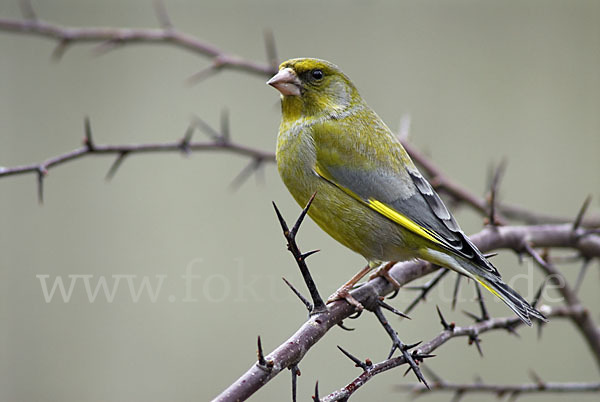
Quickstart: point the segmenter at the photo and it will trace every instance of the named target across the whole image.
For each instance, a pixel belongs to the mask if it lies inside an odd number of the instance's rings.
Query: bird
[[[545,317],[502,280],[500,273],[463,232],[455,219],[431,185],[415,165],[397,137],[361,96],[350,78],[335,64],[315,58],[294,58],[281,63],[277,73],[266,83],[280,92],[282,117],[277,138],[276,153],[277,168],[283,182],[295,200],[302,206],[314,195],[308,214],[317,225],[341,244],[361,255],[367,260],[367,265],[332,295],[327,302],[344,299],[360,308],[360,304],[348,293],[370,270],[380,267],[377,273],[399,286],[387,272],[395,262],[418,258],[455,271],[474,280],[500,299],[527,325],[532,325],[531,317],[546,321]]]

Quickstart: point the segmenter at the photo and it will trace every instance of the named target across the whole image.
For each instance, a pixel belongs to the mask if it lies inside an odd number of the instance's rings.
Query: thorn
[[[349,316],[348,318],[351,319],[355,319],[359,318],[362,314],[363,310],[359,310],[354,313],[354,314]]]
[[[41,206],[44,202],[43,181],[48,172],[46,168],[42,166],[39,166],[37,170],[37,174],[38,194],[38,201]]]
[[[355,330],[355,328],[351,328],[347,327],[342,323],[344,322],[341,322],[337,324],[338,326],[339,327],[344,330],[350,332]]]
[[[199,71],[193,74],[186,79],[184,83],[188,86],[196,85],[218,73],[222,69],[222,65],[212,62],[211,64]]]
[[[299,299],[300,299],[310,313],[313,309],[313,305],[289,282],[285,279],[287,278],[282,277],[283,280],[287,285]]]
[[[222,138],[222,134],[218,132],[210,125],[198,116],[194,115],[193,118],[192,124],[197,125],[198,129],[208,136],[211,140],[218,144]]]
[[[416,297],[405,310],[407,314],[411,312],[414,307],[422,300],[426,300],[426,297],[429,292],[450,270],[443,268],[439,267],[441,268],[435,273],[435,276],[422,286],[416,288],[421,290],[421,294]],[[409,286],[404,288],[410,288]]]
[[[579,271],[573,291],[576,295],[578,293],[584,278],[586,272],[588,267],[591,260],[590,258],[584,257],[582,266],[581,267]]]
[[[480,344],[481,340],[476,333],[473,333],[469,335],[468,340],[469,345],[473,344],[474,343],[475,344],[477,349],[480,356],[481,357],[483,357],[483,353]]]
[[[114,38],[102,42],[94,47],[92,51],[96,56],[100,56],[109,52],[113,50],[119,46],[122,46],[123,44],[122,40],[119,38]]]
[[[457,276],[453,292],[453,295],[451,307],[454,312],[457,303],[459,290],[462,277],[462,275],[461,274],[457,274]]]
[[[61,39],[57,44],[53,50],[52,52],[51,59],[56,62],[59,62],[62,58],[68,49],[70,44],[71,44],[71,40],[67,39]]]
[[[507,161],[504,158],[497,167],[491,181],[490,187],[489,204],[489,215],[488,219],[491,226],[497,226],[499,222],[496,216],[496,207],[498,187],[503,174],[506,168]]]
[[[382,307],[395,314],[401,317],[406,318],[410,320],[411,318],[407,315],[405,314],[393,307],[383,301],[383,298],[378,298],[377,300],[377,304]]]
[[[191,124],[186,130],[185,134],[180,143],[180,147],[183,153],[187,156],[189,156],[191,152],[190,143],[194,132],[194,128]]]
[[[541,378],[535,371],[531,370],[529,370],[529,374],[531,379],[542,389],[545,388],[545,383]]]
[[[545,278],[540,285],[534,296],[533,301],[532,299],[531,306],[534,308],[536,308],[539,302],[543,291],[545,287],[547,282]]]
[[[443,384],[444,382],[442,378],[438,375],[429,367],[425,365],[422,367],[423,371],[427,373],[429,377],[433,378],[434,382],[438,384]]]
[[[321,251],[319,249],[315,249],[315,250],[310,251],[302,254],[300,258],[304,260],[308,257]]]
[[[281,227],[283,231],[284,237],[287,239],[289,235],[289,230],[286,222],[279,210],[274,201],[272,201],[272,203],[279,221]]]
[[[264,37],[266,53],[268,62],[275,72],[278,70],[278,64],[279,66],[278,57],[276,46],[274,35],[272,30],[268,29],[264,31]]]
[[[351,354],[342,348],[341,346],[337,345],[337,348],[347,357],[354,362],[356,367],[360,367],[361,368],[366,372],[368,368],[367,364]]]
[[[481,322],[480,317],[479,317],[476,315],[465,310],[462,310],[463,314],[467,315],[469,318],[473,319],[476,323]]]
[[[230,184],[230,188],[234,189],[238,189],[250,176],[253,172],[257,171],[263,162],[263,158],[255,157],[248,163],[232,181]]]
[[[408,345],[404,345],[404,350],[409,350],[418,346],[423,342],[421,341]]]
[[[258,347],[257,352],[258,360],[258,364],[261,366],[265,366],[268,364],[267,363],[264,357],[261,340],[260,334],[257,338],[257,343]]]
[[[532,246],[531,244],[525,242],[524,247],[525,251],[541,266],[544,267],[548,267],[548,263],[538,254]]]
[[[92,134],[90,120],[88,116],[85,116],[84,121],[84,128],[85,136],[84,143],[88,150],[88,151],[93,152],[95,149],[95,145],[92,138]]]
[[[584,216],[590,204],[592,197],[591,193],[585,199],[576,217],[572,227],[572,232],[575,233],[580,226],[582,222]]]
[[[230,130],[229,109],[225,108],[221,110],[220,125],[221,132],[219,137],[221,142],[225,144],[229,143],[230,139]]]
[[[290,233],[290,234],[294,239],[309,209],[317,194],[315,191],[310,198],[306,205],[303,209],[292,229]]]
[[[490,318],[489,314],[485,305],[485,303],[480,290],[479,283],[475,282],[474,281],[478,300],[480,306],[481,314],[480,321],[485,321],[489,319]]]
[[[297,377],[301,375],[300,371],[297,365],[298,364],[294,364],[289,367],[290,371],[291,369],[292,383],[292,402],[296,402],[297,400]]]
[[[462,398],[464,394],[464,391],[460,390],[457,390],[454,395],[451,401],[452,402],[459,402]]]
[[[437,312],[440,319],[440,323],[441,323],[444,329],[452,332],[453,331],[455,327],[454,323],[448,324],[444,317],[443,316],[439,307],[439,306],[436,305]]]
[[[320,402],[319,392],[318,381],[317,379],[315,386],[315,390],[314,395],[312,398],[314,402]]]
[[[154,8],[156,15],[158,21],[162,28],[166,30],[173,30],[173,25],[168,14],[165,4],[162,0],[154,0]]]
[[[128,154],[128,151],[124,151],[119,153],[119,154],[110,167],[105,177],[105,180],[110,181],[115,175],[117,171],[120,167],[125,158]]]
[[[401,289],[394,289],[394,290],[391,295],[386,298],[388,299],[393,299],[399,294],[399,290]]]
[[[20,1],[19,2],[20,10],[25,20],[33,21],[37,21],[38,19],[32,4],[30,0],[22,0]]]
[[[509,323],[509,324],[506,325],[505,328],[507,331],[509,333],[517,337],[517,338],[521,338],[520,337],[519,333],[515,330],[514,326]]]
[[[511,393],[508,400],[510,402],[516,401],[519,396],[520,396],[521,392],[519,391],[515,391]]]
[[[487,259],[489,259],[498,255],[500,253],[494,252],[490,253],[484,254],[484,257]]]

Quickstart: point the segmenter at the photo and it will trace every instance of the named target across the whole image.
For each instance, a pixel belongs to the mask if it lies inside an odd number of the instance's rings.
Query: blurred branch
[[[509,385],[487,384],[482,383],[464,384],[449,383],[444,381],[434,383],[431,387],[431,391],[438,392],[450,392],[455,394],[453,401],[456,401],[465,394],[470,393],[481,393],[494,394],[500,398],[508,394],[512,400],[523,394],[565,393],[587,393],[600,392],[600,383],[553,383],[549,382]],[[402,390],[410,390],[416,394],[422,394],[428,391],[425,387],[419,384],[412,385],[397,385],[396,388]],[[328,399],[321,399],[324,401]]]
[[[313,315],[288,339],[266,357],[267,361],[272,361],[273,365],[267,373],[255,364],[245,373],[213,400],[218,401],[228,401],[243,400],[249,397],[284,369],[300,362],[305,355],[330,329],[355,313],[355,308],[343,300],[329,305],[326,311]],[[580,228],[574,231],[572,225],[558,225],[488,227],[471,238],[477,247],[483,252],[501,248],[521,251],[525,243],[529,242],[539,247],[568,247],[574,249],[587,258],[600,258],[600,236]],[[447,341],[446,337],[467,336],[484,331],[495,329],[502,329],[506,330],[508,326],[519,325],[518,318],[494,318],[469,326],[446,330],[433,340],[415,349],[413,353],[427,353]],[[350,293],[353,297],[368,309],[373,309],[380,297],[392,292],[394,287],[381,277],[367,282]],[[390,271],[393,278],[403,285],[437,270],[430,264],[419,260],[396,264]],[[404,361],[391,359],[399,365]],[[570,309],[562,309],[562,313],[567,314]]]
[[[158,21],[163,28],[139,28],[81,27],[67,27],[44,21],[37,18],[29,1],[20,1],[24,19],[20,20],[5,18],[0,18],[0,31],[19,34],[30,35],[56,40],[57,44],[52,55],[53,59],[59,60],[72,45],[84,43],[97,43],[96,53],[103,53],[124,45],[135,44],[168,44],[210,58],[211,63],[208,69],[215,73],[224,69],[238,70],[267,77],[271,76],[277,72],[276,64],[273,60],[276,54],[272,37],[265,37],[269,60],[265,63],[258,63],[224,51],[215,46],[196,37],[177,30],[172,24],[162,2],[157,2],[155,7]]]
[[[457,201],[465,203],[486,217],[490,214],[490,207],[488,202],[482,197],[476,195],[444,174],[431,160],[407,141],[402,141],[403,145],[412,158],[423,170],[430,178],[431,183],[437,191],[447,194]],[[498,202],[494,199],[490,200],[495,208],[495,221],[500,224],[506,224],[506,220],[509,219],[529,224],[539,224],[543,223],[556,224],[573,222],[573,218],[559,217],[530,210],[519,206]],[[596,215],[588,218],[581,218],[580,225],[586,227],[600,227],[600,216]]]
[[[592,351],[599,369],[600,367],[600,329],[594,321],[589,311],[583,307],[581,302],[576,294],[566,280],[564,276],[548,259],[541,256],[537,252],[532,246],[533,242],[524,243],[524,249],[534,260],[546,274],[548,279],[556,284],[557,289],[564,299],[567,306],[574,309],[579,309],[580,313],[569,316],[583,335]]]
[[[222,151],[236,154],[250,158],[256,167],[266,162],[274,162],[274,154],[233,142],[225,131],[220,133],[210,128],[210,141],[191,141],[191,137],[198,123],[189,127],[183,139],[177,141],[160,143],[107,145],[95,143],[92,138],[91,125],[86,117],[85,124],[85,134],[82,147],[48,159],[42,162],[10,167],[0,167],[0,177],[32,173],[36,173],[38,177],[38,189],[39,201],[43,202],[43,181],[51,168],[90,155],[117,155],[107,175],[107,179],[112,178],[126,157],[133,154],[174,152],[187,154],[191,152],[210,151]],[[198,128],[208,131],[206,127],[211,127],[206,125]]]
[[[524,323],[517,317],[490,318],[484,321],[467,326],[459,326],[446,324],[442,317],[443,323],[443,331],[428,342],[418,347],[416,351],[419,355],[430,356],[431,353],[450,340],[457,337],[466,337],[470,340],[486,332],[497,330],[507,330],[512,332],[516,327],[520,326]],[[344,387],[320,399],[322,402],[345,401],[368,381],[376,375],[397,367],[406,363],[404,355],[395,358],[387,359],[379,363],[363,367],[363,373],[355,378],[355,379]],[[567,317],[573,314],[578,314],[578,311],[570,311],[563,308],[555,310],[550,308],[546,308],[547,317]],[[427,386],[420,384],[411,384],[413,385],[397,386],[401,389],[411,389],[416,392],[423,393],[427,391]],[[432,390],[446,390],[450,391],[450,389],[445,389],[440,385],[445,384],[439,377],[428,383]],[[598,391],[597,389],[593,388],[586,392]]]

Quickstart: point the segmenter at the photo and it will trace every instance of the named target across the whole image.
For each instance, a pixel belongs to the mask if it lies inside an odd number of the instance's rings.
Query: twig
[[[488,216],[488,207],[485,199],[479,197],[474,194],[463,186],[457,183],[444,174],[433,162],[411,144],[403,140],[403,145],[412,158],[423,170],[431,179],[430,182],[439,192],[443,192],[449,195],[456,200],[467,204],[484,216]],[[506,219],[510,219],[529,224],[540,224],[544,223],[553,224],[567,223],[572,222],[572,218],[554,216],[541,213],[510,204],[495,202],[496,208],[497,221],[504,224]],[[600,226],[600,216],[595,216],[582,219],[581,226],[591,228]]]
[[[327,308],[320,295],[312,277],[306,264],[306,258],[319,251],[317,250],[310,251],[306,253],[301,252],[295,240],[298,231],[316,195],[316,193],[311,196],[291,230],[289,229],[285,220],[274,202],[273,201],[273,206],[287,242],[287,248],[292,254],[300,270],[308,289],[312,299],[312,309],[311,314],[319,314],[327,310]]]
[[[537,253],[531,244],[538,244],[531,240],[530,242],[523,242],[522,247],[528,254],[532,256],[534,260],[548,276],[548,278],[557,284],[557,289],[564,299],[567,306],[574,308],[580,307],[582,305],[576,293],[570,286],[562,274],[554,265],[547,261]],[[600,329],[594,321],[590,313],[584,309],[581,314],[571,316],[572,321],[579,329],[592,352],[597,365],[600,369]]]
[[[411,289],[420,290],[420,294],[413,300],[405,310],[406,313],[410,313],[417,304],[421,301],[425,301],[427,295],[441,280],[450,270],[444,268],[437,271],[433,277],[422,286],[412,287],[405,287],[405,289]]]
[[[217,401],[232,401],[246,399],[263,386],[282,370],[301,361],[307,352],[333,327],[356,312],[354,307],[346,303],[332,303],[325,313],[312,316],[288,339],[265,358],[274,362],[273,368],[269,373],[265,373],[254,365],[213,400]],[[600,236],[595,235],[583,236],[573,236],[571,224],[562,225],[512,226],[488,228],[470,237],[474,244],[484,253],[494,249],[506,248],[518,251],[526,239],[541,247],[570,247],[591,258],[600,257]],[[392,292],[393,286],[381,278],[374,278],[351,292],[352,296],[367,308],[377,302],[378,298]],[[400,284],[404,285],[436,270],[432,265],[421,261],[412,261],[396,264],[389,272]],[[467,336],[475,328],[479,334],[492,329],[506,329],[508,325],[517,327],[521,321],[516,317],[498,319],[492,319],[459,330],[460,326],[454,329],[462,336]],[[445,331],[440,338],[419,347],[416,352],[428,353],[454,335]],[[562,309],[565,314],[582,314],[582,307],[575,306]],[[549,317],[555,316],[555,309],[542,312]],[[396,365],[404,362],[403,357],[397,357],[398,361]],[[583,229],[579,229],[576,234],[583,233]],[[392,364],[388,360],[384,366]]]
[[[264,64],[252,61],[224,51],[215,46],[196,37],[180,31],[173,27],[163,5],[155,7],[162,29],[144,28],[74,27],[67,27],[44,21],[34,17],[33,10],[27,12],[24,20],[0,18],[0,31],[19,34],[33,35],[56,40],[57,46],[52,54],[55,59],[60,59],[71,45],[79,43],[96,43],[100,45],[95,51],[104,52],[128,44],[155,43],[169,44],[212,59],[211,64],[216,71],[229,69],[242,71],[266,77],[272,76],[277,70],[273,65],[273,59]],[[273,41],[267,46],[273,46]]]
[[[498,219],[496,214],[496,210],[498,194],[498,189],[500,181],[503,175],[506,168],[506,158],[497,166],[491,178],[490,183],[490,189],[488,201],[489,207],[489,214],[488,219],[490,225],[495,226],[499,224]]]
[[[515,397],[522,394],[527,394],[538,393],[542,394],[547,393],[591,393],[600,391],[600,383],[561,383],[545,382],[541,384],[537,383],[509,385],[489,384],[479,383],[467,384],[463,384],[443,382],[436,382],[431,385],[431,391],[436,392],[440,392],[459,393],[463,394],[470,393],[481,393],[494,394],[500,397],[507,395]],[[425,387],[420,384],[412,385],[396,385],[395,389],[404,390],[409,390],[416,394],[420,394],[429,391]]]
[[[523,324],[521,320],[517,317],[504,317],[502,318],[491,318],[485,321],[468,326],[452,326],[452,324],[447,324],[447,328],[428,342],[416,348],[413,353],[417,356],[426,357],[430,357],[432,352],[450,340],[457,337],[466,337],[470,338],[473,334],[482,334],[490,331],[512,327],[519,326]],[[368,371],[364,372],[343,388],[335,391],[326,396],[321,398],[321,402],[345,401],[370,379],[376,375],[397,367],[405,363],[405,356],[399,356],[371,365]],[[548,317],[565,317],[574,314],[578,314],[578,311],[572,311],[567,308],[553,309],[549,308],[546,312]],[[410,389],[420,393],[427,389],[424,385],[418,384],[413,384],[404,386],[397,386],[403,389]],[[439,379],[430,385],[434,391]]]
[[[419,344],[411,345],[406,345],[400,340],[396,331],[391,326],[383,314],[381,308],[378,304],[373,310],[373,312],[392,340],[392,345],[391,350],[388,356],[388,360],[392,356],[396,349],[400,351],[405,361],[409,364],[410,368],[414,373],[418,380],[428,387],[427,382],[421,372],[415,360],[409,351],[410,349]]]
[[[133,154],[170,152],[177,153],[182,152],[221,151],[237,154],[251,159],[256,164],[275,161],[274,154],[232,142],[226,137],[203,142],[199,141],[195,142],[184,139],[192,136],[188,130],[183,141],[178,141],[159,143],[135,144],[123,144],[115,145],[97,144],[93,141],[89,122],[86,118],[83,146],[60,155],[48,159],[42,162],[10,167],[0,167],[0,177],[34,173],[38,174],[38,195],[41,203],[43,199],[43,180],[47,175],[51,168],[90,155],[116,155],[115,161],[110,168],[107,175],[107,179],[111,179],[123,162],[124,158]]]

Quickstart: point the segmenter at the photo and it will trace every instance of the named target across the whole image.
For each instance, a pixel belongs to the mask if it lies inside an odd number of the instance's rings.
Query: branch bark
[[[344,301],[332,303],[326,312],[313,316],[288,339],[266,357],[267,362],[272,362],[271,370],[265,370],[255,364],[245,373],[214,399],[219,402],[244,400],[249,397],[284,369],[301,361],[313,345],[327,333],[330,328],[340,323],[354,313],[354,308]],[[534,244],[538,247],[566,247],[573,248],[589,258],[600,257],[600,235],[586,235],[586,231],[582,229],[573,230],[572,225],[556,225],[489,227],[471,237],[476,246],[483,252],[504,248],[522,252],[526,244]],[[377,278],[366,283],[351,293],[353,297],[368,309],[376,303],[377,298],[393,291],[392,286],[382,278]],[[402,286],[437,269],[430,264],[420,260],[396,264],[389,272]],[[596,330],[585,334],[586,337],[599,337],[600,333]],[[595,360],[600,364],[600,352],[593,350]],[[426,352],[425,345],[415,350],[419,352]],[[490,325],[488,322],[480,325]]]
[[[177,30],[171,26],[165,26],[165,28],[140,28],[80,27],[66,27],[36,19],[19,20],[0,18],[0,30],[12,33],[31,35],[56,40],[58,44],[53,53],[53,59],[60,59],[71,45],[78,43],[97,43],[101,46],[96,50],[103,52],[127,44],[155,43],[172,45],[212,59],[211,68],[215,70],[232,69],[268,77],[276,73],[278,65],[272,59],[270,63],[258,63],[224,51],[215,46],[196,37]],[[274,53],[269,47],[270,42],[266,42],[268,53]]]

